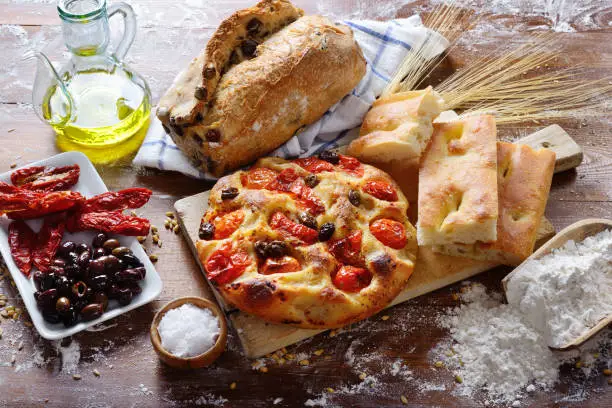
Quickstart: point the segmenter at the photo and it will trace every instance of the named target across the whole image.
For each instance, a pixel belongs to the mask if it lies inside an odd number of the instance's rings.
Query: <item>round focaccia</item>
[[[277,158],[261,158],[253,167],[221,178],[211,191],[208,209],[201,221],[197,251],[208,278],[228,303],[243,311],[271,322],[289,324],[303,328],[337,328],[371,316],[389,304],[405,286],[413,270],[417,252],[416,231],[407,218],[408,203],[396,183],[384,172],[350,157],[325,151],[321,156],[289,161]]]

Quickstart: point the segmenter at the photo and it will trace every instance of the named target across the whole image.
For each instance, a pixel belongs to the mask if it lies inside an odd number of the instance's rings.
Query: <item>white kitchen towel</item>
[[[434,36],[438,39],[439,47],[435,48],[426,58],[433,58],[443,52],[448,46],[448,42],[442,37],[424,26],[419,16],[415,15],[409,18],[381,22],[368,20],[343,21],[339,22],[351,27],[367,61],[367,71],[364,77],[353,91],[329,109],[322,118],[308,126],[301,132],[274,151],[271,155],[288,158],[312,155],[324,150],[348,144],[353,139],[357,136],[358,129],[366,112],[391,79],[409,50],[420,46],[425,40]],[[159,120],[152,114],[152,120],[143,144],[132,164],[167,170],[177,171],[189,176],[204,179],[214,180],[214,177],[199,170],[193,166],[164,131]]]

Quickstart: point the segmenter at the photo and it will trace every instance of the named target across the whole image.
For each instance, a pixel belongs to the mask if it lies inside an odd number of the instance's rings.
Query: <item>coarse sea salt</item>
[[[172,354],[178,357],[191,357],[199,355],[212,348],[215,343],[220,331],[218,318],[208,309],[198,307],[190,303],[186,303],[177,308],[172,309],[166,312],[162,318],[158,326],[158,330],[162,343],[162,347]]]

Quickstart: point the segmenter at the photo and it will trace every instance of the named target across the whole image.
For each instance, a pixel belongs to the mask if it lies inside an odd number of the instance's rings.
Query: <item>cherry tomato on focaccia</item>
[[[350,234],[346,237],[335,241],[330,241],[329,246],[329,250],[340,263],[356,266],[361,266],[365,263],[361,254],[362,231],[358,230]]]
[[[386,201],[397,201],[398,197],[397,193],[393,186],[386,182],[382,181],[374,180],[366,182],[363,188],[363,191],[379,199]]]
[[[209,256],[205,263],[205,268],[208,278],[215,283],[222,284],[230,283],[240,276],[251,263],[251,259],[246,251],[233,249],[231,243],[227,242]]]
[[[312,244],[316,242],[318,237],[317,231],[295,222],[288,218],[287,216],[280,212],[275,212],[272,216],[269,223],[272,228],[279,231],[284,235],[296,238],[307,244]]]
[[[403,224],[397,221],[389,219],[379,219],[370,224],[370,231],[380,242],[394,249],[402,249],[406,244],[406,237],[405,228]]]
[[[298,202],[301,206],[306,208],[311,214],[316,215],[323,213],[325,211],[325,207],[319,198],[315,194],[311,188],[307,186],[302,178],[300,178],[291,183],[290,188],[290,192],[294,194]]]
[[[252,189],[262,189],[267,188],[268,185],[276,179],[278,173],[273,170],[266,168],[252,168],[246,172],[241,175],[241,181],[244,187]]]
[[[348,265],[344,265],[338,270],[332,278],[333,283],[337,288],[346,292],[358,292],[369,285],[372,279],[372,274],[366,269]]]
[[[294,163],[298,164],[299,166],[312,173],[320,173],[326,171],[330,171],[328,172],[334,171],[334,166],[328,162],[315,157],[309,157],[307,158],[303,158],[294,160]]]
[[[358,159],[349,156],[339,155],[339,162],[338,167],[347,172],[359,177],[363,176],[364,172],[363,166],[361,164]]]
[[[298,260],[290,256],[284,256],[280,258],[268,258],[260,269],[259,272],[265,275],[280,273],[295,272],[300,270],[300,265]]]
[[[231,212],[219,215],[214,217],[212,221],[215,227],[214,238],[216,240],[224,239],[227,238],[235,232],[244,220],[245,215],[243,211],[239,209]]]

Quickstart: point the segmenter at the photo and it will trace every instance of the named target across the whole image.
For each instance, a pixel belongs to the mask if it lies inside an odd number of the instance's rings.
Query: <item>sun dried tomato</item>
[[[308,244],[314,244],[317,240],[318,234],[316,230],[307,227],[301,224],[294,222],[281,212],[275,212],[272,216],[269,223],[272,228],[281,232],[282,235],[297,238],[302,242]]]
[[[215,227],[214,238],[215,240],[219,240],[227,238],[235,232],[242,223],[244,221],[245,215],[243,210],[236,210],[231,212],[218,215],[211,220]]]
[[[349,156],[339,155],[339,162],[338,167],[346,172],[354,175],[358,177],[363,176],[364,172],[363,166],[361,164],[358,159]]]
[[[205,269],[209,280],[218,284],[224,284],[232,282],[242,274],[251,263],[252,261],[247,252],[242,250],[234,250],[230,242],[225,242],[220,248],[213,252],[205,262]]]
[[[406,234],[404,225],[397,221],[389,219],[379,219],[370,224],[370,231],[380,242],[394,249],[402,249],[406,244]]]
[[[11,181],[14,185],[28,190],[53,191],[67,190],[78,182],[80,174],[80,170],[79,165],[75,164],[70,166],[53,167],[36,166],[17,170],[11,174]]]
[[[8,240],[12,258],[19,269],[26,277],[30,274],[32,263],[32,251],[36,244],[36,240],[35,235],[31,228],[23,221],[14,221],[9,226],[9,235]]]
[[[95,230],[129,236],[145,236],[149,233],[150,223],[148,219],[126,215],[119,211],[102,211],[104,212],[75,213],[70,216],[67,225],[69,232],[74,232],[88,230]]]
[[[369,285],[372,279],[372,274],[366,269],[343,264],[335,273],[332,277],[333,284],[340,290],[353,293],[358,292]]]
[[[356,266],[363,266],[365,263],[361,253],[362,235],[362,231],[358,230],[353,232],[344,238],[333,241],[329,241],[328,246],[330,251],[340,263]]]
[[[144,188],[130,188],[119,191],[102,193],[86,200],[81,209],[82,212],[116,211],[139,208],[145,205],[149,200],[152,194],[151,190]]]
[[[293,257],[289,256],[284,256],[280,258],[267,258],[263,266],[259,270],[260,273],[266,275],[278,273],[286,273],[299,271],[301,268],[298,260]]]
[[[49,192],[51,193],[23,190],[19,193],[13,195],[13,200],[4,201],[2,199],[2,194],[0,194],[0,212],[9,212],[8,217],[14,219],[27,219],[38,218],[50,214],[67,210],[75,207],[83,202],[84,198],[77,192],[67,191]],[[26,192],[35,194],[28,198],[21,193]],[[16,205],[16,201],[20,201],[21,205]],[[8,201],[12,201],[12,204],[7,204]],[[19,200],[14,198],[20,196]]]
[[[386,201],[397,201],[398,197],[397,192],[389,183],[382,181],[374,180],[366,182],[363,188],[363,191],[379,199]]]
[[[45,218],[43,225],[37,235],[36,244],[32,251],[32,262],[41,272],[47,272],[62,240],[65,227],[63,216],[52,216]]]
[[[254,189],[263,189],[267,187],[271,182],[275,180],[278,174],[276,171],[266,168],[253,168],[248,171],[242,174],[241,179],[242,185],[247,188]]]
[[[304,158],[294,160],[293,162],[308,171],[312,173],[320,173],[326,171],[330,171],[328,172],[334,171],[334,166],[330,163],[326,161],[320,159],[316,157],[310,157]]]

